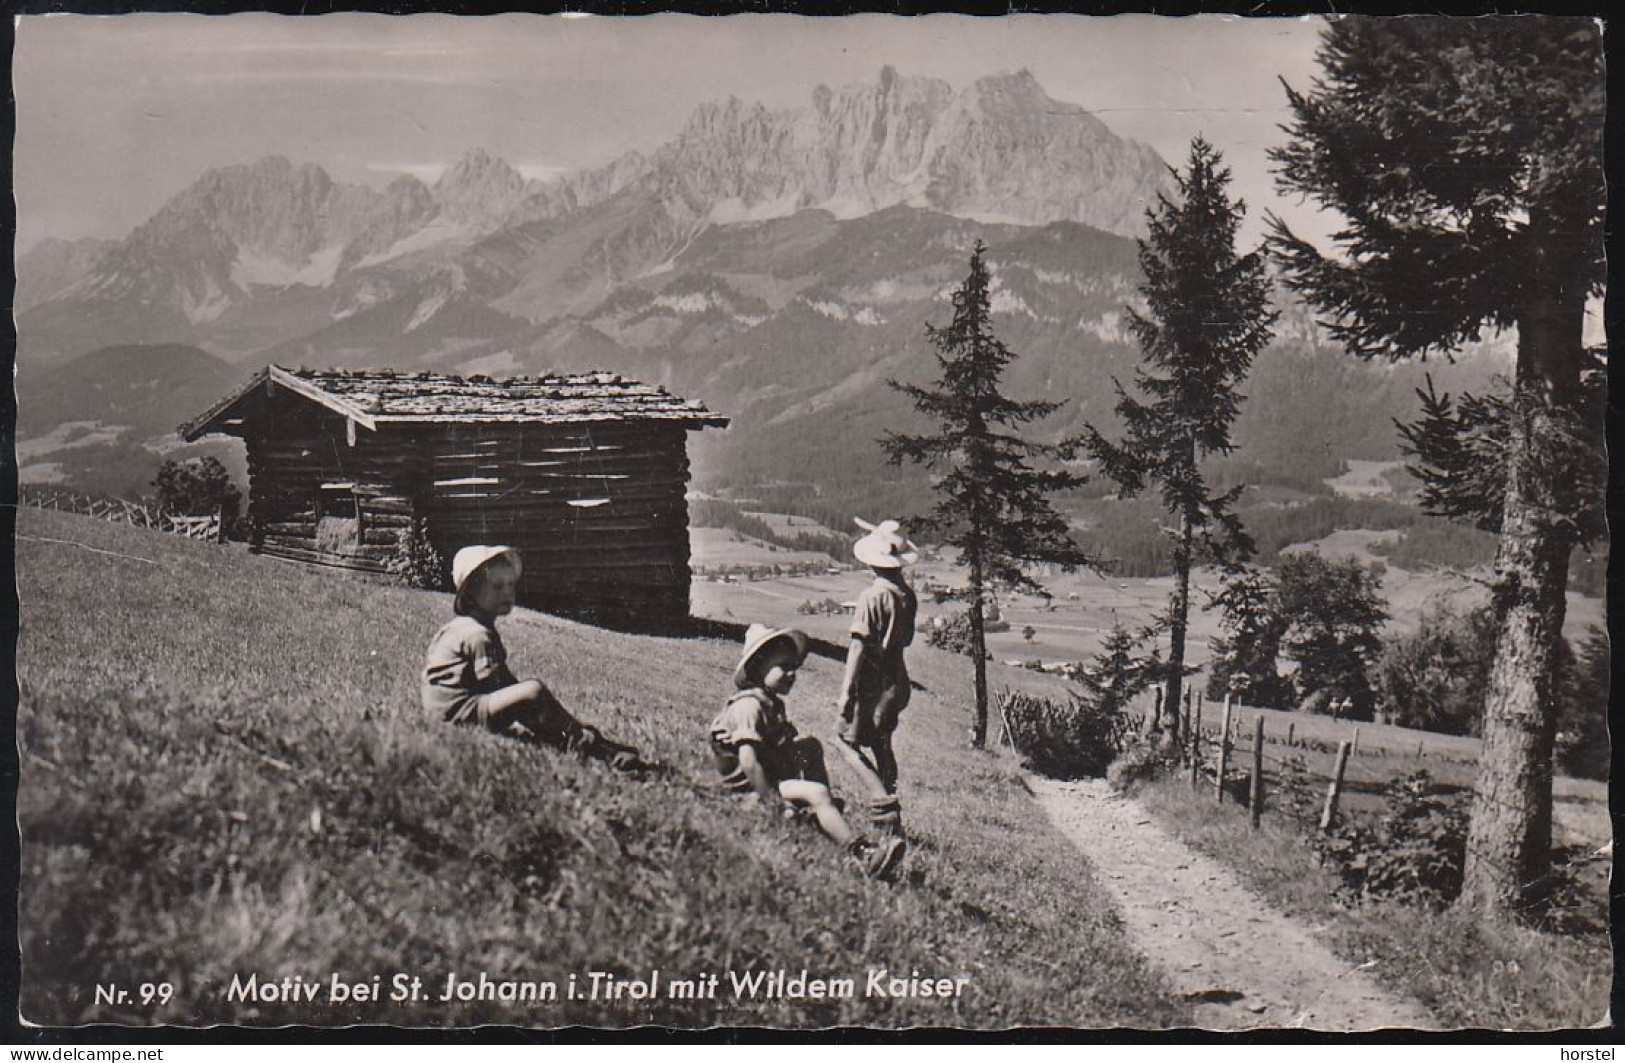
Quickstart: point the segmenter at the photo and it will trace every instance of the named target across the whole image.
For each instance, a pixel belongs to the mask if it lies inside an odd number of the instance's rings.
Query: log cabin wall
[[[422,481],[423,457],[414,447],[363,429],[351,434],[347,420],[292,397],[269,399],[267,415],[251,417],[245,439],[250,485],[248,512],[255,531],[251,548],[265,554],[372,573],[387,573],[401,538],[409,529],[414,515],[411,485]]]
[[[426,491],[416,499],[432,540],[445,557],[466,544],[505,543],[519,549],[525,562],[518,600],[534,608],[658,624],[676,621],[688,615],[690,579],[686,489],[689,476],[685,425],[671,423],[604,420],[569,424],[505,423],[452,423],[417,429],[426,462]]]
[[[290,559],[377,573],[387,572],[404,536],[419,519],[445,559],[465,545],[504,542],[522,551],[525,562],[518,600],[533,607],[658,627],[686,619],[691,578],[686,504],[688,431],[727,426],[727,419],[657,388],[605,372],[506,379],[386,370],[289,370],[271,365],[179,430],[188,442],[208,433],[244,438],[250,471],[249,512],[257,551]]]

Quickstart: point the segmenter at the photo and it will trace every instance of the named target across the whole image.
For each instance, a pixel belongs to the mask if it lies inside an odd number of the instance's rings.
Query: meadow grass
[[[22,620],[19,642],[22,1015],[34,1023],[557,1025],[960,1026],[1165,1027],[1190,1023],[1189,1012],[1131,949],[1085,863],[1034,809],[1009,758],[965,749],[967,662],[917,646],[910,658],[928,688],[911,704],[898,740],[911,849],[899,883],[869,882],[812,830],[774,822],[718,788],[704,743],[705,726],[727,695],[738,646],[726,640],[625,635],[522,610],[501,623],[515,670],[544,678],[577,715],[672,766],[668,775],[637,781],[558,753],[426,719],[416,701],[417,674],[428,636],[451,615],[449,596],[398,588],[91,519],[23,510],[16,555]],[[433,998],[451,971],[461,977],[586,983],[591,970],[640,979],[657,970],[670,979],[723,975],[716,1000],[327,1003],[326,983],[416,974]],[[725,972],[780,971],[856,979],[855,1000],[734,1000]],[[896,974],[968,979],[966,993],[950,1000],[866,998],[866,971],[883,967]],[[828,730],[840,665],[812,658],[790,703],[804,730]],[[323,994],[311,1003],[228,1001],[228,986],[249,976],[322,982]],[[96,1003],[96,984],[172,984],[167,1005]]]
[[[1457,1027],[1502,1030],[1542,1030],[1586,1027],[1603,1019],[1609,1006],[1613,965],[1607,930],[1599,925],[1584,933],[1560,934],[1489,924],[1462,910],[1430,911],[1393,902],[1339,903],[1333,873],[1319,865],[1300,823],[1266,809],[1259,831],[1249,828],[1247,812],[1236,804],[1217,805],[1207,784],[1195,795],[1184,778],[1161,778],[1137,788],[1136,797],[1182,840],[1229,866],[1276,908],[1299,919],[1351,966],[1370,963],[1373,975],[1428,1007],[1445,1024]],[[1598,915],[1606,911],[1606,896],[1593,897]]]

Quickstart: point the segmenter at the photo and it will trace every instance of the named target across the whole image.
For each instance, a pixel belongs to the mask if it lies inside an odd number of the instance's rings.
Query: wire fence
[[[61,489],[24,485],[19,490],[19,503],[30,507],[86,515],[116,523],[123,523],[179,535],[196,540],[220,543],[225,541],[226,520],[224,511],[205,516],[172,514],[159,507],[118,498],[88,494]]]

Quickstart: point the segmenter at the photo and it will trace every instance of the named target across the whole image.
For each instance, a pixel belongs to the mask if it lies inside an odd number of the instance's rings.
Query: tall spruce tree
[[[1323,72],[1306,93],[1287,88],[1292,114],[1288,143],[1272,152],[1282,190],[1306,195],[1345,218],[1332,258],[1273,219],[1270,244],[1290,283],[1328,315],[1331,331],[1358,357],[1395,359],[1453,350],[1490,327],[1517,330],[1517,355],[1505,431],[1499,511],[1496,602],[1501,624],[1485,700],[1483,746],[1473,804],[1462,902],[1490,915],[1525,911],[1550,882],[1552,768],[1559,658],[1569,555],[1583,535],[1586,400],[1583,325],[1587,298],[1599,293],[1605,276],[1601,240],[1605,196],[1601,152],[1604,98],[1600,29],[1592,20],[1536,17],[1457,18],[1343,19],[1325,29],[1318,56]],[[1460,465],[1452,475],[1468,490],[1475,470]]]
[[[1082,445],[1127,497],[1154,486],[1175,523],[1170,531],[1175,582],[1167,615],[1169,639],[1164,703],[1175,726],[1185,671],[1185,647],[1190,605],[1190,574],[1200,548],[1208,558],[1228,564],[1250,557],[1253,548],[1233,510],[1242,487],[1221,493],[1210,492],[1200,468],[1201,458],[1233,451],[1230,430],[1242,400],[1239,389],[1256,355],[1269,343],[1275,312],[1271,309],[1266,265],[1261,252],[1236,253],[1236,234],[1246,207],[1227,196],[1230,173],[1217,150],[1199,136],[1192,141],[1186,172],[1174,171],[1179,201],[1159,196],[1158,207],[1147,212],[1148,236],[1138,243],[1146,311],[1129,310],[1130,327],[1143,352],[1143,364],[1136,374],[1137,399],[1119,384],[1116,409],[1126,429],[1123,441],[1113,444],[1091,425]]]
[[[937,427],[931,434],[888,433],[881,441],[893,463],[918,462],[939,473],[933,481],[937,499],[931,514],[918,523],[958,550],[969,581],[953,595],[968,602],[975,688],[972,746],[983,748],[987,733],[987,683],[984,609],[995,584],[1040,590],[1023,565],[1050,562],[1069,572],[1079,566],[1099,568],[1101,562],[1073,539],[1067,520],[1053,508],[1050,495],[1086,482],[1083,476],[1063,468],[1035,469],[1033,461],[1064,456],[1064,448],[1021,439],[1016,430],[1059,409],[1060,402],[1011,400],[999,391],[1003,371],[1017,357],[993,332],[990,319],[990,280],[984,260],[985,245],[977,240],[965,282],[951,296],[955,314],[947,327],[926,326],[941,373],[932,390],[891,380]]]

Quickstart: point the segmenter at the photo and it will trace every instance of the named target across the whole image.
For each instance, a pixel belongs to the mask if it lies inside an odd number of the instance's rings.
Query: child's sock
[[[904,835],[901,817],[900,799],[897,795],[891,794],[880,798],[872,798],[867,801],[867,809],[869,822],[877,833],[901,839]]]

